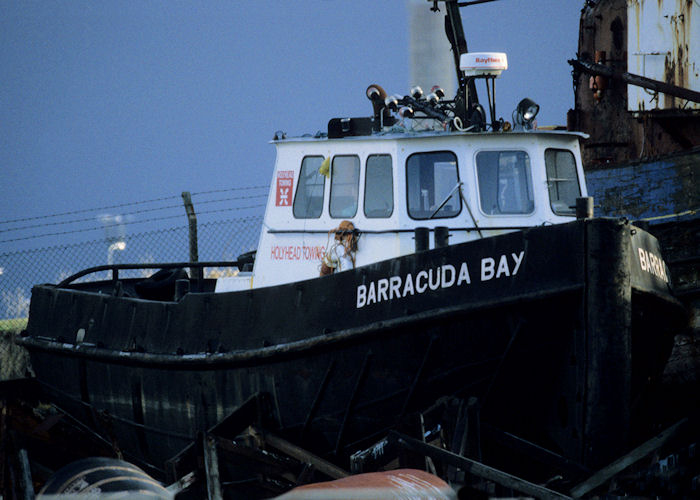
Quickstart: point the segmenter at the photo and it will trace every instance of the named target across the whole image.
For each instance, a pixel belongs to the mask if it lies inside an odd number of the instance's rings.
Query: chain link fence
[[[0,281],[0,331],[20,331],[26,325],[32,286],[39,283],[57,283],[83,269],[113,263],[136,263],[149,264],[161,262],[188,262],[190,258],[190,235],[188,226],[183,226],[134,234],[117,240],[111,237],[67,245],[60,245],[0,254],[0,265],[3,270]],[[262,220],[260,215],[230,220],[216,221],[199,224],[197,228],[199,261],[209,261],[236,260],[240,254],[256,249]],[[123,278],[148,276],[156,270],[120,271]],[[91,274],[82,279],[89,280],[108,279],[108,272]],[[208,270],[211,274],[217,270]]]
[[[47,283],[56,284],[80,271],[92,267],[121,263],[153,264],[191,261],[191,242],[196,240],[198,261],[236,261],[239,255],[256,249],[262,223],[262,214],[268,186],[249,186],[173,196],[150,200],[124,203],[98,208],[81,208],[67,212],[0,220],[0,259],[0,381],[27,376],[31,371],[27,352],[12,341],[27,325],[32,286]],[[120,270],[120,278],[146,278],[158,269]],[[77,281],[93,281],[111,278],[111,273],[106,271],[89,274]],[[203,274],[208,277],[218,277],[234,270],[206,269]],[[90,238],[90,234],[103,236]],[[198,210],[194,211],[195,199]]]

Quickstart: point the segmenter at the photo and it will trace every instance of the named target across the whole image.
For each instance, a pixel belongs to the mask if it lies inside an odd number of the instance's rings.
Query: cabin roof
[[[309,142],[313,143],[318,142],[340,142],[363,141],[405,140],[417,138],[438,137],[458,137],[460,136],[474,138],[484,137],[539,136],[563,136],[576,137],[580,139],[587,139],[589,135],[582,132],[575,132],[563,130],[548,130],[540,129],[524,131],[492,132],[441,131],[428,130],[424,131],[404,130],[393,130],[376,133],[369,135],[360,135],[348,136],[340,138],[330,138],[325,134],[318,133],[314,135],[309,134],[293,137],[286,137],[282,139],[274,139],[270,142],[274,144],[281,143]]]

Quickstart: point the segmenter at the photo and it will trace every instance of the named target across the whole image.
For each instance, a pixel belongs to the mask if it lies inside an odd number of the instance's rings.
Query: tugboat
[[[671,290],[668,271],[655,238],[624,220],[592,218],[592,200],[587,197],[579,145],[585,134],[535,128],[538,104],[524,98],[514,112],[514,124],[496,118],[494,79],[508,67],[505,53],[468,53],[457,1],[445,1],[446,25],[456,64],[459,90],[451,101],[439,87],[426,94],[417,87],[404,96],[390,96],[378,85],[369,85],[366,94],[372,105],[372,116],[331,118],[326,133],[292,138],[276,132],[277,158],[257,252],[227,263],[118,264],[87,269],[59,283],[33,287],[28,326],[17,342],[29,350],[37,380],[62,408],[99,433],[106,432],[100,421],[110,419],[109,434],[129,458],[160,466],[205,430],[217,424],[255,395],[266,394],[272,403],[275,429],[281,436],[341,465],[351,453],[393,427],[407,414],[427,407],[442,396],[476,397],[482,420],[589,467],[605,464],[630,446],[635,410],[649,383],[661,372],[683,313]],[[225,265],[235,268],[235,277],[204,278],[202,268]],[[119,277],[130,269],[161,269],[147,279]],[[476,81],[487,84],[489,114],[477,99]]]

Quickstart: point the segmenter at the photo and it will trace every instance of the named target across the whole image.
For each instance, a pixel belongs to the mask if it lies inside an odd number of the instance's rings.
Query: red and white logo
[[[276,199],[276,206],[291,206],[293,187],[293,183],[294,171],[278,171],[277,176]]]

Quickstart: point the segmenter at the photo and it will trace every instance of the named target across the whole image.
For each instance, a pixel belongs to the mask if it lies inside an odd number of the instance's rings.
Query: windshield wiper
[[[460,180],[450,192],[449,192],[447,196],[434,211],[429,217],[428,220],[433,219],[438,212],[443,208],[452,196],[456,190],[461,188],[462,183]]]
[[[455,191],[459,190],[460,199],[465,205],[474,225],[474,227],[477,231],[480,237],[483,237],[480,228],[479,228],[471,210],[470,206],[463,194],[461,187],[462,187],[463,183],[462,181],[458,181],[454,188],[451,190],[447,196],[437,208],[430,216],[428,219],[433,219],[438,212],[442,209],[452,196]]]

